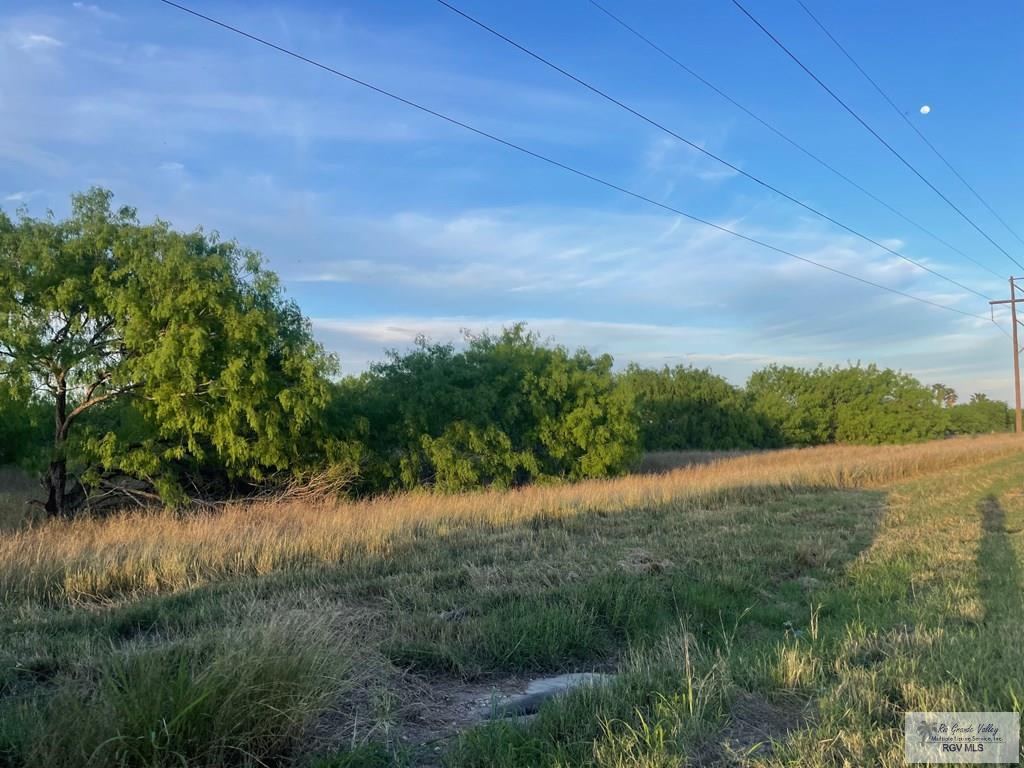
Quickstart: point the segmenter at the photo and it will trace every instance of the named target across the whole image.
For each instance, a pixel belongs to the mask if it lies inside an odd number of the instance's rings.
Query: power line
[[[884,146],[978,232],[996,248],[1020,268],[1024,269],[1024,265],[1015,258],[982,229],[979,225],[945,195],[899,152],[891,145],[854,110],[826,84],[737,0],[731,1],[782,50]]]
[[[848,51],[832,34],[802,0],[796,0],[805,12],[884,99],[931,150],[945,165],[1001,224],[1020,242],[1024,245],[1024,240],[993,208],[932,143],[923,133],[894,102],[875,80],[867,73]]]
[[[950,243],[946,240],[883,200],[775,126],[732,97],[710,81],[677,58],[617,15],[595,0],[587,1],[629,32],[714,92],[811,159],[891,212],[952,251],[967,259],[991,274],[1002,279],[1002,275]]]
[[[541,154],[387,90],[294,51],[170,0],[158,1],[246,38],[398,102],[538,160],[633,198],[775,252],[875,288],[936,308],[959,314],[967,317],[989,321],[986,317],[946,305],[887,286],[799,255],[686,212],[587,172]]]
[[[991,298],[893,249],[792,196],[766,181],[746,171],[681,135],[659,122],[568,71],[458,8],[446,0],[435,0],[440,4],[479,27],[601,97],[683,143],[726,166],[737,173],[869,243],[954,285],[987,300]]]

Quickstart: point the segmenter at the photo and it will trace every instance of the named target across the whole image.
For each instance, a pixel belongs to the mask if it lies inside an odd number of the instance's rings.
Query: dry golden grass
[[[774,492],[805,488],[861,488],[876,487],[929,472],[981,462],[1022,450],[1024,442],[1010,435],[940,441],[910,446],[866,447],[839,446],[786,450],[733,458],[653,476],[635,475],[617,479],[566,485],[535,486],[509,492],[483,492],[452,496],[417,493],[364,501],[326,504],[264,503],[238,504],[216,514],[182,516],[171,513],[128,513],[104,519],[53,521],[18,532],[0,534],[0,593],[5,601],[27,600],[54,603],[112,599],[181,590],[227,578],[330,565],[352,558],[386,556],[400,536],[426,532],[436,536],[465,526],[504,526],[540,516],[570,516],[589,512],[620,513],[675,505],[685,509],[755,499]]]

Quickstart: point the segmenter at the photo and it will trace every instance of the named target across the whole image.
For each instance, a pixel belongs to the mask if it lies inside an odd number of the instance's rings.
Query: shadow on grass
[[[1011,539],[1011,534],[1020,534],[1020,529],[1012,531],[1008,530],[1006,510],[995,496],[988,496],[980,502],[978,506],[982,521],[983,534],[977,557],[979,571],[981,575],[979,590],[985,609],[985,622],[1008,618],[1021,619],[1017,609],[1021,592],[1024,588],[1019,560]]]
[[[338,564],[224,581],[175,595],[149,597],[97,611],[69,607],[42,612],[13,630],[0,636],[13,649],[33,641],[33,662],[47,670],[45,685],[60,689],[64,677],[103,667],[102,653],[129,652],[138,645],[183,643],[239,622],[256,623],[276,613],[328,614],[340,630],[365,638],[366,649],[397,669],[412,670],[427,687],[451,678],[494,680],[508,676],[603,668],[618,662],[627,649],[643,649],[684,624],[700,643],[713,648],[740,636],[745,644],[770,646],[807,621],[815,586],[831,579],[873,541],[884,509],[884,492],[794,488],[760,493],[741,488],[708,506],[674,502],[616,513],[588,511],[559,517],[543,515],[511,525],[447,524],[439,529],[419,528],[394,537],[384,554],[367,552]],[[550,722],[534,746],[563,745],[575,759],[600,735],[600,710],[607,702]],[[651,690],[635,693],[646,702],[681,680],[674,665]],[[43,685],[19,671],[7,690],[26,693]],[[609,713],[621,718],[632,713],[632,699]],[[13,650],[12,661],[29,653]]]
[[[476,527],[404,543],[387,563],[389,575],[361,582],[370,591],[386,587],[385,599],[403,610],[394,615],[395,631],[385,648],[395,664],[421,671],[473,678],[510,674],[565,671],[614,659],[626,648],[651,641],[682,620],[701,639],[715,644],[736,631],[773,640],[809,618],[810,593],[820,581],[838,572],[872,542],[885,504],[881,492],[795,489],[787,493],[766,495],[760,502],[725,503],[714,509],[691,509],[668,506],[611,515],[598,513],[530,521],[510,527]]]
[[[59,646],[78,638],[126,644],[139,639],[197,634],[231,622],[234,615],[251,613],[254,602],[282,611],[324,601],[344,612],[346,606],[372,607],[383,650],[392,663],[421,672],[474,678],[531,672],[566,671],[584,664],[606,662],[628,646],[654,637],[682,619],[708,639],[750,624],[749,632],[777,638],[791,625],[807,620],[810,584],[840,570],[872,542],[884,505],[883,492],[797,488],[755,495],[741,489],[707,509],[679,503],[615,513],[592,511],[558,517],[543,515],[511,525],[473,524],[449,525],[442,532],[422,528],[395,536],[384,555],[367,552],[335,565],[230,579],[173,595],[146,597],[96,612],[67,608],[45,612],[31,630]]]
[[[827,672],[815,692],[817,711],[813,725],[783,748],[783,755],[770,765],[894,765],[902,759],[903,718],[907,711],[1009,711],[1020,707],[1024,690],[1024,645],[1021,641],[1020,620],[1024,613],[1020,560],[1020,529],[1007,524],[1020,522],[1024,508],[1000,504],[998,493],[1008,487],[1010,476],[997,467],[981,478],[989,484],[984,496],[952,479],[947,484],[910,494],[878,550],[851,574],[851,581],[831,591],[831,617],[823,623],[819,652]],[[959,500],[944,493],[951,485],[961,496]],[[833,738],[836,733],[850,734],[841,741]]]
[[[609,753],[608,765],[681,765],[694,756],[713,753],[719,737],[727,740],[736,730],[722,729],[731,719],[732,685],[744,686],[759,674],[758,662],[795,637],[812,635],[811,617],[822,586],[839,578],[850,562],[874,542],[885,508],[886,493],[871,491],[827,491],[805,488],[787,494],[701,512],[690,519],[663,510],[644,514],[658,523],[642,533],[636,522],[632,531],[608,531],[608,546],[641,546],[677,565],[663,572],[643,575],[605,572],[564,599],[591,609],[586,611],[609,636],[608,649],[634,649],[616,668],[620,673],[616,685],[604,695],[585,694],[541,710],[537,720],[524,729],[499,722],[468,732],[452,746],[451,763],[460,767],[590,765],[601,748]],[[636,624],[618,624],[616,610],[601,603],[601,595],[621,594],[623,603],[635,610]],[[665,640],[682,638],[687,649],[703,648],[704,660],[690,671],[690,657],[666,651]],[[571,637],[580,624],[562,614],[559,638]],[[503,626],[509,637],[521,636],[528,626],[511,620]],[[579,524],[598,531],[606,522],[584,518]],[[757,698],[765,711],[781,711],[781,707]],[[618,589],[597,588],[611,579],[620,581]],[[545,663],[564,667],[566,660],[553,656]],[[719,687],[716,681],[720,672],[731,681]]]
[[[1009,525],[1007,510],[995,495],[989,495],[978,504],[983,534],[977,552],[978,588],[984,611],[983,621],[967,640],[971,647],[962,654],[966,658],[972,658],[970,670],[964,673],[964,685],[972,706],[980,710],[991,711],[1020,710],[1024,701],[1024,643],[1021,639],[1020,625],[1024,612],[1024,580],[1021,573],[1022,548],[1020,542],[1022,515],[1020,510],[1011,510],[1016,527]]]

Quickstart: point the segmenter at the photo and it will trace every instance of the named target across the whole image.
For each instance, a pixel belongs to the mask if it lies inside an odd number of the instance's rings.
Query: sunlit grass
[[[413,493],[367,501],[315,504],[238,503],[216,514],[181,516],[171,513],[130,513],[97,520],[55,521],[24,531],[0,536],[0,594],[7,600],[31,599],[52,602],[70,602],[172,592],[236,576],[259,576],[282,570],[327,566],[352,558],[387,556],[397,536],[413,532],[443,536],[449,530],[475,525],[508,526],[530,519],[559,518],[592,512],[634,514],[668,505],[690,508],[750,500],[795,489],[875,487],[927,472],[982,461],[1019,450],[1021,444],[1010,435],[885,447],[828,447],[770,452],[687,467],[656,476],[635,475],[612,480],[530,487],[515,491],[471,493],[453,496]]]
[[[317,765],[322,767],[435,764],[441,749],[449,766],[675,766],[680,764],[801,765],[896,765],[900,758],[898,721],[904,708],[1012,709],[1024,689],[1020,575],[1024,444],[1009,436],[882,448],[831,447],[731,457],[658,475],[456,496],[421,494],[333,504],[237,504],[216,513],[186,516],[155,512],[36,524],[0,537],[0,765],[27,766]],[[406,738],[435,703],[433,688],[452,684],[488,687],[512,677],[597,669],[616,672],[616,681],[547,705],[528,727],[500,722],[420,747]]]

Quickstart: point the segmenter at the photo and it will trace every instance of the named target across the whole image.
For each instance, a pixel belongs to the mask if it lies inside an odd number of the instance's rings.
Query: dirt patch
[[[694,765],[722,767],[749,766],[751,758],[763,758],[774,753],[774,743],[785,739],[790,733],[803,727],[808,719],[809,703],[798,698],[771,700],[757,694],[743,693],[733,703],[730,714],[730,722],[696,757]]]
[[[394,669],[388,678],[366,680],[363,685],[345,692],[343,706],[322,715],[312,729],[307,742],[315,745],[313,752],[330,755],[370,743],[381,744],[389,755],[414,753],[413,765],[438,765],[445,742],[464,730],[483,721],[496,684],[469,683],[428,678]],[[502,687],[519,687],[519,680],[502,680]],[[527,684],[524,680],[520,686],[524,691]]]
[[[444,741],[464,730],[488,719],[490,712],[509,696],[525,693],[529,679],[515,677],[484,683],[471,683],[438,680],[424,681],[420,694],[399,710],[403,742],[410,745],[421,745]]]
[[[320,753],[328,754],[370,742],[382,743],[389,753],[404,753],[410,755],[414,766],[440,766],[441,755],[450,741],[464,731],[484,723],[493,717],[524,724],[534,717],[536,710],[544,701],[582,684],[600,684],[611,679],[611,675],[593,672],[567,674],[554,677],[518,676],[483,682],[468,682],[396,672],[389,681],[370,680],[357,691],[347,691],[345,712],[337,710],[321,718],[310,737]]]

